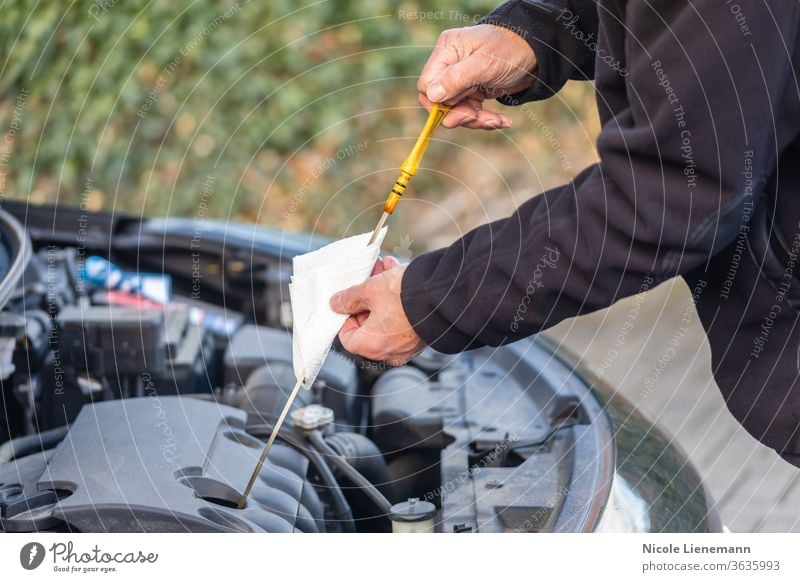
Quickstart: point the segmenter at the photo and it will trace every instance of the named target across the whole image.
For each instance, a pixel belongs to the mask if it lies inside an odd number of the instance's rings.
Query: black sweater
[[[800,82],[796,74],[800,59],[797,39],[799,4],[795,1],[657,0],[617,1],[557,0],[538,2],[515,0],[498,7],[485,21],[512,29],[530,43],[538,59],[537,82],[527,91],[500,100],[511,105],[547,97],[558,91],[568,79],[594,79],[602,128],[597,144],[600,162],[584,170],[570,183],[525,202],[511,217],[480,226],[450,246],[413,259],[403,277],[402,298],[407,316],[422,339],[439,351],[454,352],[481,346],[497,346],[534,334],[571,316],[595,311],[675,276],[684,276],[692,289],[712,346],[716,378],[732,411],[754,435],[788,456],[800,452],[799,330],[795,331],[800,300],[793,258],[800,248],[798,194],[800,187]]]

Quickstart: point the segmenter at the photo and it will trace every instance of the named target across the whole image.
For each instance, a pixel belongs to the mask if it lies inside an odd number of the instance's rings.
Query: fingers
[[[349,320],[350,319],[354,320],[355,324],[360,326],[364,325],[369,317],[370,312],[364,312],[358,313],[350,316]]]
[[[511,120],[506,115],[483,109],[476,111],[473,119],[465,119],[461,124],[462,127],[466,127],[472,129],[480,129],[489,130],[510,128],[512,124]]]
[[[359,322],[359,316],[350,316],[339,332],[338,336],[342,346],[349,352],[371,360],[380,361],[387,361],[393,365],[401,365],[405,363],[395,356],[390,356],[384,351],[387,346],[387,341],[391,340],[391,334],[380,333],[373,328],[368,321],[369,317]]]
[[[511,127],[511,121],[507,116],[483,108],[484,101],[502,95],[515,93],[529,86],[534,81],[531,72],[536,64],[535,55],[525,40],[505,29],[487,24],[443,31],[422,71],[417,84],[420,103],[429,110],[433,102],[444,102],[453,107],[441,124],[448,129],[459,126],[475,129],[498,129]]]
[[[351,316],[345,323],[341,329],[338,336],[341,343],[345,350],[349,352],[371,360],[380,361],[384,360],[384,354],[380,350],[384,339],[381,335],[369,330],[368,317],[362,321],[358,321],[359,316]]]
[[[447,30],[441,33],[433,50],[421,72],[418,81],[417,88],[420,93],[426,94],[431,80],[438,76],[443,70],[457,62],[460,58],[458,52],[452,44],[454,41],[454,36],[458,34],[455,30]]]
[[[359,314],[370,310],[371,300],[371,291],[375,281],[372,277],[379,275],[386,271],[400,266],[399,262],[395,257],[388,256],[376,259],[371,274],[371,278],[360,285],[356,285],[333,295],[329,301],[329,305],[334,312],[342,314]]]
[[[409,351],[405,346],[395,353],[391,353],[396,338],[393,334],[378,333],[369,327],[369,322],[365,325],[356,323],[352,316],[345,323],[338,335],[342,347],[349,352],[374,361],[386,361],[392,366],[402,366],[423,350],[424,344],[420,342]]]
[[[464,127],[475,129],[503,129],[511,127],[512,123],[508,116],[492,111],[483,108],[482,100],[474,97],[470,97],[455,105],[442,122],[442,126],[447,128]],[[430,109],[431,101],[423,94],[419,94],[419,101],[426,109]]]
[[[383,258],[379,257],[377,258],[374,266],[370,276],[375,276],[380,274],[392,268],[396,267],[400,265],[396,258],[389,256]]]
[[[354,315],[349,317],[348,317],[339,332],[340,338],[344,334],[348,335],[352,334],[353,330],[358,329],[364,323],[361,321],[359,321],[359,315]]]
[[[372,270],[370,276],[374,276],[379,274],[383,272],[384,270],[384,265],[383,261],[380,256],[376,260]]]
[[[400,266],[399,262],[396,258],[391,256],[383,257],[383,270],[386,271],[393,268]]]
[[[368,334],[364,332],[363,327],[354,321],[350,317],[345,323],[339,333],[339,339],[344,349],[351,353],[360,355],[369,359],[373,359],[378,360],[378,354],[373,352],[372,342],[369,341]]]
[[[365,283],[351,287],[334,295],[330,301],[330,306],[335,312],[349,315],[339,332],[339,339],[345,350],[372,360],[404,363],[425,345],[411,326],[403,309],[400,297],[400,283],[405,267],[392,257],[384,257],[373,268],[384,269],[381,273],[368,279]]]
[[[502,129],[511,127],[511,119],[505,115],[492,111],[483,108],[483,103],[478,100],[468,98],[450,112],[455,112],[452,121],[455,124],[472,129],[483,129],[487,130],[498,129]]]
[[[378,257],[376,260],[370,275],[372,277],[379,275],[388,270],[397,266],[399,266],[399,263],[394,257],[388,256],[386,257]]]
[[[329,302],[331,308],[334,312],[342,314],[355,314],[370,310],[370,303],[371,296],[369,292],[371,279],[363,283],[349,288],[333,295]]]
[[[450,104],[456,103],[478,90],[480,86],[487,82],[491,62],[484,54],[475,52],[476,34],[468,29],[453,29],[445,31],[441,34],[435,47],[422,70],[417,84],[418,92],[432,102],[446,102]]]
[[[471,55],[465,59],[448,66],[432,77],[425,92],[428,99],[433,102],[446,102],[459,101],[469,94],[479,90],[480,79],[485,73],[486,59],[477,55]]]

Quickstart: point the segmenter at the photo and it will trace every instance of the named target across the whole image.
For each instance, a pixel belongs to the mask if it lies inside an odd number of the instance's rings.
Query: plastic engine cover
[[[101,532],[267,531],[271,532],[324,531],[323,506],[307,476],[308,460],[296,450],[276,442],[244,510],[235,509],[264,443],[243,431],[246,413],[231,407],[186,397],[166,396],[111,401],[85,406],[54,454],[39,454],[9,463],[0,468],[0,475],[27,475],[27,483],[19,483],[14,493],[0,498],[0,524],[5,531],[29,531],[56,529]]]

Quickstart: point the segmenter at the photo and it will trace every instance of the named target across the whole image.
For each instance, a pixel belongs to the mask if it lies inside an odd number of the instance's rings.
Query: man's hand
[[[421,352],[425,345],[413,329],[405,315],[400,296],[402,277],[405,267],[400,265],[394,258],[388,257],[377,261],[371,277],[365,282],[335,294],[330,300],[330,307],[338,313],[351,315],[345,323],[339,333],[339,338],[344,348],[350,352],[372,360],[386,361],[395,366],[404,364],[413,357]]]
[[[482,108],[484,100],[518,92],[530,86],[535,80],[533,73],[537,62],[532,48],[522,37],[505,28],[487,24],[443,31],[419,78],[418,87],[420,103],[429,110],[432,102],[443,102],[456,105],[443,121],[445,127],[462,126],[475,129],[493,129],[510,127],[511,121],[507,116]]]

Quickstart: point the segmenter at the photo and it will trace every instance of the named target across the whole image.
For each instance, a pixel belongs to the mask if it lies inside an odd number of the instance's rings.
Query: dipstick
[[[371,236],[367,246],[371,246],[376,239],[378,234],[386,222],[390,214],[390,213],[384,211],[381,216]]]
[[[369,241],[368,245],[372,244],[391,213],[392,214],[409,183],[416,173],[421,163],[422,158],[427,149],[431,138],[452,107],[441,103],[433,103],[428,118],[411,152],[401,166],[399,175],[383,207],[383,213]]]
[[[369,241],[368,246],[372,244],[389,217],[392,214],[410,181],[416,173],[432,136],[452,107],[441,103],[433,103],[428,118],[411,152],[401,166],[399,175],[383,207],[383,213]],[[277,420],[239,502],[236,508],[243,509],[249,495],[295,399],[306,379],[305,370],[296,383],[286,403]]]
[[[276,422],[247,485],[237,506],[237,510],[245,507],[247,499],[264,464],[273,444],[277,437],[282,426],[301,387],[305,381],[305,370],[298,380],[289,396],[287,401]]]

